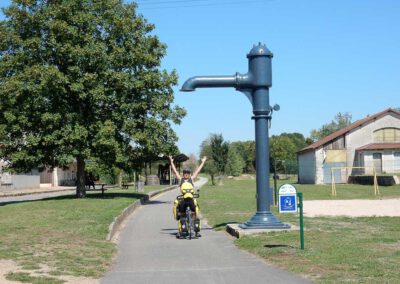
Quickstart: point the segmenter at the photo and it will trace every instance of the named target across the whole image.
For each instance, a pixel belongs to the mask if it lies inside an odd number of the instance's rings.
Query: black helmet
[[[183,170],[183,174],[187,173],[190,174],[191,173],[191,169],[189,168],[184,168]]]

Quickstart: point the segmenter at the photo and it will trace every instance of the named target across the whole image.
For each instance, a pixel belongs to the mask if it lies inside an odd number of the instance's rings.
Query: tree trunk
[[[124,171],[120,170],[118,183],[120,188],[122,189],[123,179],[123,172]]]
[[[211,177],[212,185],[214,186],[215,185],[214,174],[212,174]]]
[[[84,198],[86,194],[85,181],[85,161],[83,157],[82,156],[78,156],[77,159],[77,183],[76,194],[77,198]]]
[[[223,185],[223,176],[221,172],[219,174],[218,180],[219,179],[218,185],[221,186]]]

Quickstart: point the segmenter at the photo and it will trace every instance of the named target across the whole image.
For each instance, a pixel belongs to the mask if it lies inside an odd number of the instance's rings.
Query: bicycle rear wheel
[[[193,239],[192,238],[192,228],[193,226],[192,213],[189,207],[186,211],[187,217],[187,227],[189,240]]]

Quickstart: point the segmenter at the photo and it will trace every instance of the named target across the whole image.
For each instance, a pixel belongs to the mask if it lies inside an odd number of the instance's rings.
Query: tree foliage
[[[229,146],[228,142],[224,141],[222,134],[211,134],[207,139],[203,141],[200,147],[201,157],[206,156],[209,158],[207,162],[204,167],[204,172],[210,174],[212,181],[213,185],[215,185],[214,176],[218,174],[221,182],[222,175],[225,174],[225,169],[228,157]]]
[[[296,169],[297,163],[297,151],[303,148],[307,145],[307,141],[302,134],[298,133],[283,133],[279,135],[273,135],[270,140],[270,156],[272,161],[271,166],[271,170],[275,165],[277,168],[277,172],[286,172],[290,167],[290,171],[293,171],[293,168]]]
[[[179,123],[185,114],[184,110],[178,106],[172,107],[173,97],[172,87],[177,81],[177,74],[160,69],[161,60],[166,53],[166,46],[152,33],[154,26],[136,13],[136,3],[125,4],[122,0],[91,1],[87,0],[54,1],[36,0],[14,0],[11,5],[3,10],[6,17],[0,24],[0,132],[3,145],[0,149],[0,156],[8,159],[12,168],[18,171],[28,171],[33,168],[63,166],[76,159],[78,165],[78,196],[84,196],[84,168],[86,159],[94,159],[108,165],[126,166],[148,156],[176,151],[175,142],[177,138],[171,127],[171,123]]]
[[[235,149],[235,150],[241,157],[244,163],[243,169],[243,173],[249,174],[250,173],[254,173],[255,171],[255,159],[256,155],[255,150],[255,141],[236,141],[230,143],[229,147]]]
[[[329,123],[324,124],[320,129],[315,129],[311,130],[310,138],[315,142],[341,129],[342,129],[351,124],[352,116],[349,112],[341,113],[340,111],[339,113],[335,115],[334,120],[333,120]]]
[[[228,154],[226,168],[226,172],[228,175],[235,176],[239,176],[243,173],[243,169],[245,165],[245,163],[242,158],[238,153],[234,146],[233,148],[231,143],[230,143]]]
[[[210,175],[211,179],[212,185],[215,185],[215,176],[218,172],[218,170],[213,159],[212,158],[212,152],[210,140],[208,137],[207,139],[202,142],[200,148],[200,156],[203,157],[207,155],[208,159],[203,168],[204,172]]]
[[[225,168],[227,163],[229,147],[229,143],[226,141],[224,141],[222,134],[212,134],[210,137],[210,143],[212,154],[212,158],[214,161],[220,175],[226,174],[225,173]]]
[[[188,159],[189,158],[187,161],[183,162],[183,166],[184,168],[188,168],[193,172],[197,169],[198,165],[199,165],[197,157],[192,153],[188,155]]]

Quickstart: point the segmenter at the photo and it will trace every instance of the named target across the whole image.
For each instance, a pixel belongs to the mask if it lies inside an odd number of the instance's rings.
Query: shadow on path
[[[126,198],[139,199],[146,196],[147,195],[139,193],[131,192],[107,192],[103,195],[100,193],[89,193],[82,199],[100,199],[107,200],[105,199]],[[77,198],[75,194],[69,194],[65,195],[57,196],[38,198],[39,199],[25,200],[18,200],[4,201],[4,202],[0,200],[0,206],[3,206],[17,203],[36,202],[41,201],[64,200],[68,200],[79,199],[81,198]],[[38,195],[32,195],[35,196],[31,198],[41,197]],[[23,196],[18,196],[19,198],[23,198]],[[24,197],[28,198],[30,197],[26,196]]]
[[[150,200],[148,201],[143,205],[153,205],[166,204],[170,204],[173,202],[167,201],[162,201],[154,200]]]

